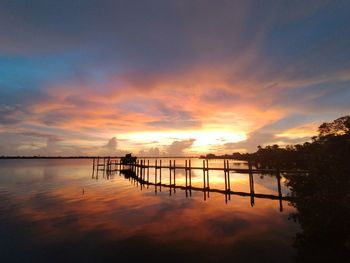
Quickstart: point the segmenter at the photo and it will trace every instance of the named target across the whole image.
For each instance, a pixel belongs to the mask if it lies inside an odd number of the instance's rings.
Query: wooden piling
[[[206,183],[205,168],[205,162],[203,159],[203,182],[204,190],[206,187]]]
[[[190,188],[192,186],[191,181],[192,174],[191,163],[191,159],[189,159],[189,182]]]
[[[228,199],[231,200],[231,191],[230,176],[230,171],[229,160],[226,160],[227,164],[226,163],[227,172],[227,176],[228,192]]]
[[[230,177],[230,171],[229,162],[227,159],[227,168],[228,182],[228,189],[231,190]]]
[[[225,183],[225,190],[227,193],[227,171],[226,164],[226,160],[224,160],[224,169]]]
[[[159,167],[160,171],[159,175],[160,179],[160,183],[161,185],[162,175],[162,160],[160,160],[160,169]],[[161,189],[161,188],[160,187],[160,189]]]
[[[173,177],[174,185],[176,185],[176,163],[174,159],[173,164]],[[174,187],[174,191],[175,193],[175,189]]]
[[[143,182],[143,162],[145,161],[141,160],[140,159],[141,165],[140,169],[141,169],[140,173],[140,177]]]
[[[157,168],[158,170],[157,165],[158,160],[156,158],[155,163],[155,184],[157,184]]]
[[[147,182],[149,182],[149,160],[147,160]]]
[[[188,181],[188,177],[187,179],[188,173],[187,164],[187,160],[185,160],[185,180],[186,192],[186,196],[187,198],[187,193]]]
[[[209,189],[210,188],[209,175],[209,168],[208,159],[206,159],[206,165],[207,179],[207,188]],[[208,194],[209,196],[209,191]]]
[[[278,168],[277,175],[277,179],[278,191],[279,201],[280,211],[282,212],[283,210],[282,197],[281,184],[280,180],[281,182],[281,178],[279,169]]]
[[[249,173],[249,180],[250,186],[251,202],[251,206],[254,206],[255,202],[254,197],[255,192],[254,191],[254,180],[253,173]]]
[[[172,180],[171,165],[171,160],[169,160],[169,183],[170,187],[172,184]]]

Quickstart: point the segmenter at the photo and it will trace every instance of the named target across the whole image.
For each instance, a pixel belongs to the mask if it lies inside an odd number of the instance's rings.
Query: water
[[[222,262],[226,261],[245,262],[293,262],[296,252],[293,246],[294,237],[300,229],[297,223],[289,219],[289,215],[295,212],[295,208],[289,205],[289,201],[282,201],[283,211],[280,211],[280,201],[266,198],[255,198],[252,207],[251,196],[231,195],[227,203],[225,194],[213,192],[191,191],[191,195],[182,189],[150,186],[141,186],[138,182],[118,174],[108,176],[101,173],[92,175],[92,161],[83,159],[59,160],[0,160],[0,249],[2,262],[99,262],[103,261],[128,262],[158,260],[173,262]],[[256,194],[278,195],[276,177],[254,175],[254,189]],[[231,173],[231,190],[249,193],[249,176],[245,174],[237,174]],[[224,176],[222,171],[210,171],[210,188],[224,189]],[[203,187],[203,171],[193,171],[192,186]],[[184,171],[180,170],[176,174],[176,184],[180,185],[185,183]],[[169,181],[169,170],[165,168],[162,172],[162,179],[165,183]],[[224,162],[219,160],[208,163],[210,167],[221,167]],[[281,179],[281,191],[284,196],[290,192]],[[244,168],[246,164],[232,161],[229,165]],[[192,166],[201,166],[201,160],[192,159]],[[185,163],[183,159],[176,159],[177,164]],[[151,169],[149,177],[154,178],[154,173]],[[164,159],[163,163],[168,164],[169,160]]]

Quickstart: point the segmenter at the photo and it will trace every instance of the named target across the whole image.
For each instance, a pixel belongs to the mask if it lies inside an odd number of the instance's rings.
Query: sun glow
[[[191,150],[195,152],[198,151],[206,151],[212,146],[218,145],[222,145],[226,143],[230,143],[242,141],[247,138],[246,134],[242,132],[236,132],[212,130],[191,130],[187,131],[166,131],[144,132],[127,133],[118,135],[119,141],[129,143],[131,142],[139,145],[142,144],[146,147],[156,147],[169,145],[175,141],[179,141],[193,139],[194,141]]]

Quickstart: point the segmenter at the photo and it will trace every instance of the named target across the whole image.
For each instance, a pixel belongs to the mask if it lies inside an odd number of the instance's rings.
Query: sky
[[[315,135],[320,124],[350,114],[350,1],[289,1],[179,0],[115,1],[109,0],[0,0],[0,155],[31,155],[64,156],[87,155],[121,155],[129,152],[141,156],[194,156],[207,153],[228,154],[238,151],[255,151],[258,145],[278,144],[283,145],[305,142]]]

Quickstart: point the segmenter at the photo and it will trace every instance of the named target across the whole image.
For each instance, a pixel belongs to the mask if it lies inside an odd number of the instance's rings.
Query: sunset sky
[[[316,134],[319,124],[350,114],[350,1],[287,1],[162,0],[126,1],[98,0],[0,0],[0,155],[118,155],[131,152],[137,155],[197,155],[210,152],[220,154],[238,151],[255,151],[257,146],[277,143],[283,145],[307,141]]]

